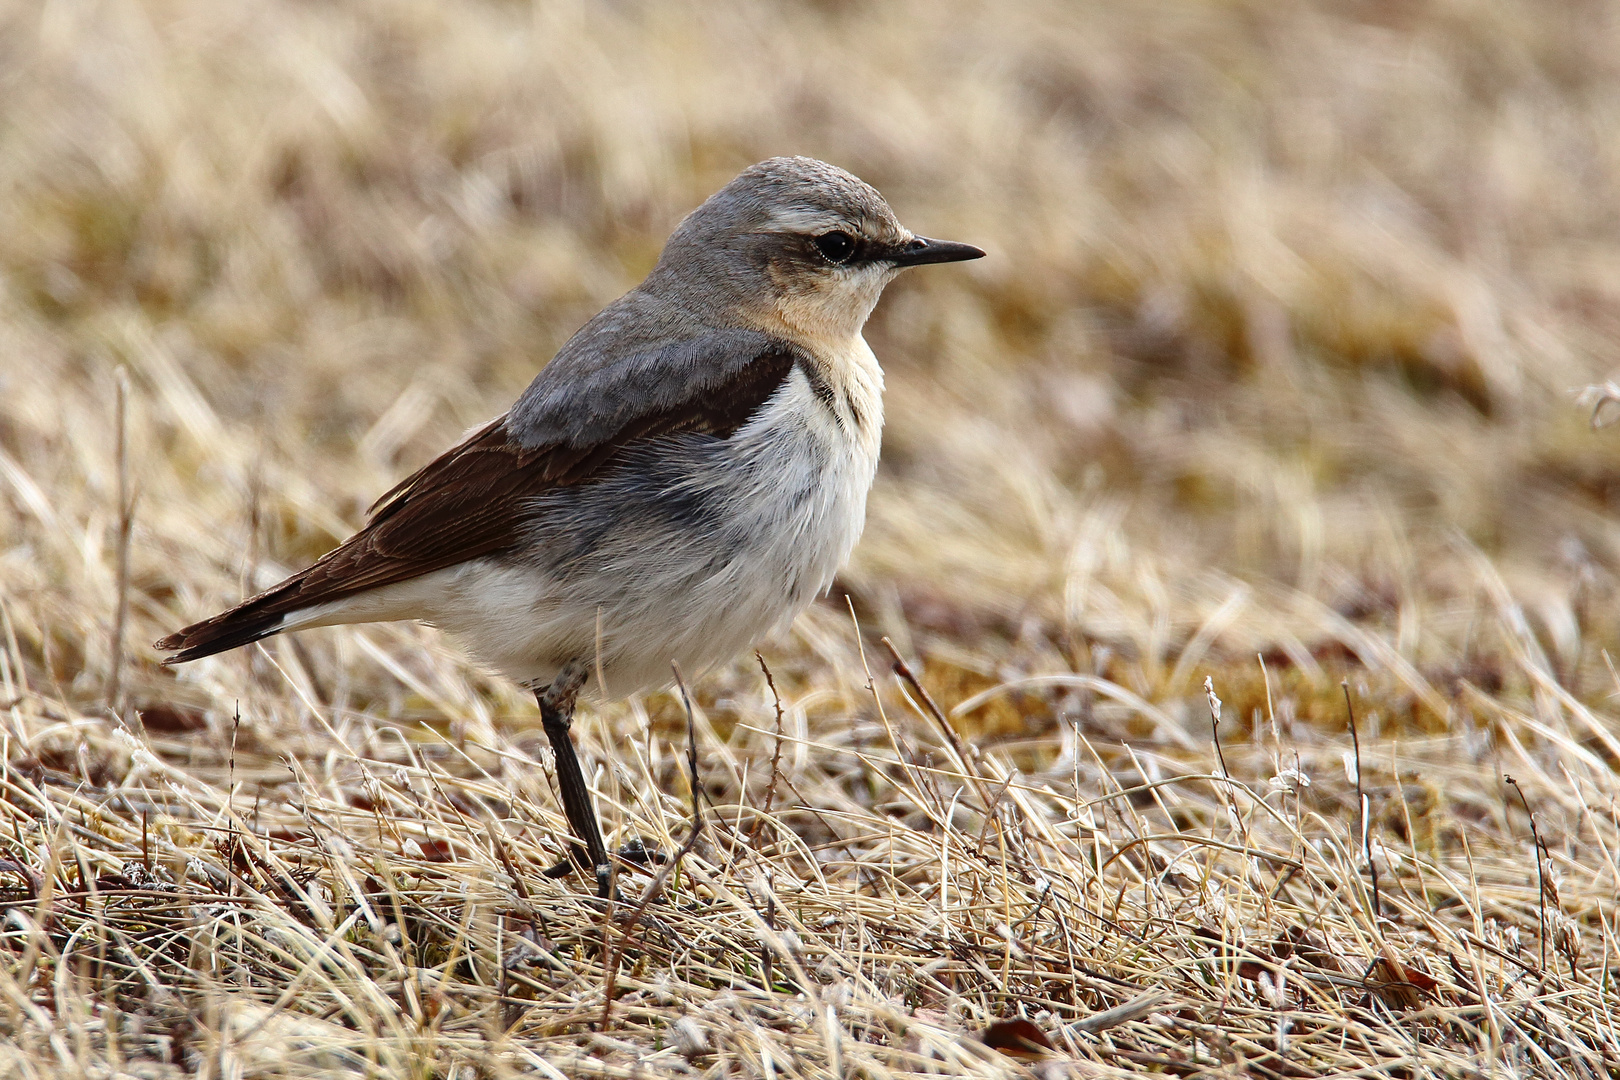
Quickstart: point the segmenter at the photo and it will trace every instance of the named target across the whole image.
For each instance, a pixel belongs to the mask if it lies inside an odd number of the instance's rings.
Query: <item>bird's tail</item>
[[[286,627],[289,603],[300,579],[295,577],[226,611],[191,625],[156,642],[156,649],[174,654],[163,661],[168,665],[192,661],[242,646],[276,634]]]

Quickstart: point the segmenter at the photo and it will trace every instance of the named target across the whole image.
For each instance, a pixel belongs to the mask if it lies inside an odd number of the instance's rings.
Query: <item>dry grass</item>
[[[1620,644],[1620,435],[1590,432],[1573,391],[1612,378],[1620,308],[1620,4],[1438,3],[783,4],[208,3],[57,2],[0,9],[0,1072],[22,1076],[307,1076],[1099,1074],[1617,1075],[1620,682],[1607,660]],[[413,626],[320,631],[169,672],[144,643],[306,562],[352,529],[370,499],[469,425],[502,409],[571,329],[644,273],[677,216],[751,160],[785,151],[829,157],[878,184],[914,228],[987,246],[991,259],[897,283],[869,329],[891,383],[884,467],[862,547],[840,596],[764,647],[784,711],[748,656],[694,684],[705,830],[642,908],[651,879],[627,868],[611,908],[545,876],[563,831],[531,702]],[[683,709],[657,695],[589,709],[577,727],[615,845],[639,836],[674,852],[691,828]],[[969,748],[961,755],[876,641],[891,636]],[[1053,1049],[1012,1057],[982,1040],[995,1021],[1030,1020]],[[1341,679],[1357,705],[1371,866],[1366,863]],[[1203,679],[1225,700],[1217,755]]]

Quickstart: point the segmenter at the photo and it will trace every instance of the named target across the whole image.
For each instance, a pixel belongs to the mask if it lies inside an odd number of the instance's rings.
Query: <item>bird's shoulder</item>
[[[703,427],[747,415],[762,402],[796,364],[807,361],[801,348],[780,337],[745,327],[705,325],[697,315],[662,299],[632,292],[600,313],[576,333],[536,377],[507,414],[507,427],[514,439],[527,448],[555,444],[582,446],[597,444],[647,424]]]

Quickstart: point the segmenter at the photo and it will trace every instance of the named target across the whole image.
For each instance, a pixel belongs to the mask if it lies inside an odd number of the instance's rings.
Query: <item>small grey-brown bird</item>
[[[568,731],[578,690],[595,670],[604,696],[669,683],[672,663],[694,672],[734,655],[793,617],[829,586],[859,537],[879,454],[884,378],[861,332],[885,285],[904,267],[981,258],[978,247],[917,237],[902,226],[878,191],[844,170],[815,159],[773,157],[746,170],[680,222],[647,279],[589,321],[541,371],[513,407],[380,497],[363,529],[311,566],[232,608],[157,642],[172,664],[197,659],[286,631],[326,625],[414,619],[438,626],[463,642],[472,654],[535,692],[556,757],[563,808],[604,891],[609,857]]]

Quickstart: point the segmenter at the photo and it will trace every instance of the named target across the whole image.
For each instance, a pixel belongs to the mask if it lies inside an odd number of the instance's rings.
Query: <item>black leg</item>
[[[572,663],[564,667],[549,687],[535,691],[544,729],[552,746],[556,762],[558,785],[565,814],[574,833],[584,844],[584,851],[574,846],[574,859],[592,870],[597,880],[598,896],[607,897],[610,886],[610,864],[587,783],[572,742],[570,731],[575,702],[586,677],[586,669],[582,664]]]

